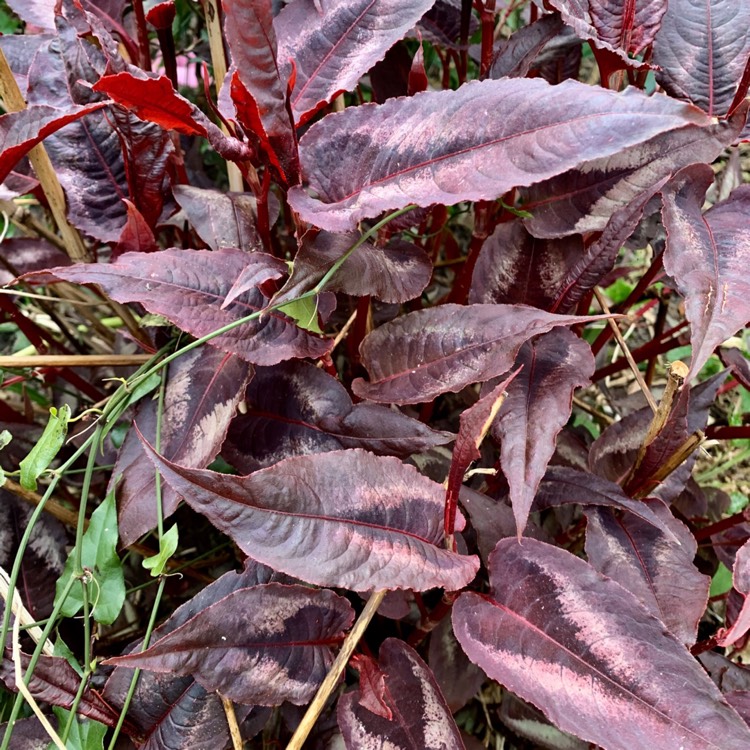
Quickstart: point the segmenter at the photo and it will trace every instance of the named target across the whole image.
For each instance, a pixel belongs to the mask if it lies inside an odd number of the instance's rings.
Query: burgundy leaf
[[[500,41],[496,47],[490,70],[490,78],[499,79],[505,77],[525,77],[528,73],[538,54],[549,41],[559,34],[564,27],[559,14],[549,14],[513,33],[509,39]]]
[[[743,355],[741,349],[722,347],[718,353],[721,360],[724,365],[731,369],[733,375],[745,388],[750,390],[750,361]]]
[[[252,367],[235,356],[209,348],[188,353],[170,365],[161,423],[160,450],[165,457],[192,468],[205,468],[218,454],[239,401],[243,398],[246,385],[252,374]],[[155,473],[134,430],[130,429],[120,449],[108,491],[115,490],[118,504],[118,527],[122,545],[126,547],[157,525]],[[155,441],[157,421],[157,401],[145,398],[139,406],[134,420],[141,432],[151,441]],[[162,484],[162,512],[165,519],[176,510],[180,498],[170,486]]]
[[[713,172],[707,164],[697,164],[681,171],[664,190],[663,220],[667,231],[667,245],[664,255],[664,269],[675,279],[678,289],[685,299],[685,314],[691,326],[692,359],[689,377],[697,375],[715,348],[747,323],[750,318],[750,283],[746,273],[750,260],[750,235],[748,231],[748,211],[750,207],[750,188],[743,186],[734,191],[728,199],[717,204],[703,215],[701,209],[705,192],[713,180]]]
[[[582,38],[592,41],[598,47],[616,52],[625,62],[633,64],[627,55],[638,55],[654,41],[664,15],[667,10],[667,0],[631,0],[631,2],[622,2],[618,0],[551,0],[551,5],[561,12],[564,21],[570,25]]]
[[[178,185],[173,188],[174,196],[193,228],[204,242],[213,250],[229,247],[252,251],[262,250],[263,245],[257,229],[257,202],[250,194],[226,192],[199,188],[187,185]]]
[[[432,275],[432,265],[425,252],[412,243],[401,241],[392,241],[388,246],[380,248],[370,243],[365,243],[356,249],[325,286],[326,290],[343,292],[353,296],[372,296],[385,302],[402,303],[419,296],[428,284]],[[334,234],[322,230],[315,238],[309,241],[303,238],[301,247],[295,256],[293,270],[289,280],[274,302],[291,299],[311,289],[320,281],[333,264],[349,250],[360,238],[359,233]]]
[[[561,329],[543,335],[523,345],[514,365],[522,367],[520,374],[508,387],[508,394],[492,427],[492,434],[501,444],[500,463],[510,488],[510,496],[520,538],[523,533],[536,492],[554,452],[557,436],[570,417],[573,393],[576,388],[588,386],[595,367],[594,359],[588,344],[570,331]]]
[[[742,606],[739,614],[728,630],[717,641],[718,645],[725,647],[729,646],[745,636],[750,628],[750,601],[747,600],[750,593],[750,542],[746,542],[736,553],[733,569],[733,589],[742,596]]]
[[[583,253],[582,237],[575,235],[561,240],[551,241],[536,239],[524,227],[521,219],[501,223],[482,245],[474,270],[469,298],[470,303],[518,303],[549,310],[559,297],[562,283]]]
[[[570,503],[576,503],[584,505],[596,505],[627,510],[646,522],[654,526],[675,543],[679,541],[669,527],[658,514],[654,512],[650,506],[640,501],[633,500],[623,493],[622,489],[614,483],[591,474],[566,467],[551,467],[540,484],[533,508],[535,511]]]
[[[506,79],[467,83],[454,91],[427,92],[377,105],[351,108],[314,124],[301,140],[300,149],[303,171],[318,199],[311,198],[299,187],[289,192],[290,204],[307,222],[335,231],[352,229],[358,220],[409,205],[453,204],[466,200],[495,199],[514,187],[527,186],[598,159],[624,152],[664,132],[692,124],[707,126],[710,121],[696,109],[661,96],[647,97],[632,87],[619,94],[568,80],[553,88],[541,80]],[[493,167],[500,162],[505,166],[501,171]],[[477,125],[466,129],[467,120]]]
[[[292,361],[270,368],[259,368],[246,393],[247,413],[237,416],[232,423],[223,452],[236,469],[244,473],[270,466],[285,458],[346,448],[361,448],[383,455],[393,455],[403,458],[449,441],[454,437],[449,433],[435,431],[419,421],[387,407],[366,403],[353,404],[345,388],[334,378],[315,366],[301,361]]]
[[[750,732],[686,649],[632,594],[566,551],[529,538],[522,542],[502,540],[489,560],[493,597],[464,592],[453,606],[453,621],[456,634],[466,653],[491,676],[524,699],[539,707],[557,727],[610,750],[638,748],[700,750],[739,750],[750,744]]]
[[[206,690],[215,691],[240,703],[255,705],[279,705],[286,700],[299,704],[308,703],[333,662],[332,646],[341,641],[355,616],[347,600],[329,591],[272,583],[237,590],[204,609],[144,651],[110,659],[105,663],[140,668],[155,672],[193,676]]]
[[[722,121],[706,127],[689,126],[660,135],[636,147],[614,156],[591,162],[584,171],[574,170],[536,185],[524,192],[524,207],[533,217],[525,220],[526,226],[534,236],[548,238],[603,230],[619,209],[638,203],[644,193],[682,168],[697,161],[711,162],[736,139],[743,127],[747,113],[744,108],[727,121]]]
[[[672,96],[691,101],[713,116],[721,116],[726,114],[734,97],[750,53],[750,5],[734,0],[669,0],[667,11],[654,45],[654,63],[659,66],[656,79]]]
[[[225,14],[224,29],[239,83],[252,100],[253,110],[253,124],[241,117],[243,126],[255,132],[265,145],[272,163],[277,166],[288,184],[296,184],[299,180],[299,168],[296,139],[290,114],[286,106],[289,72],[287,59],[281,54],[277,54],[277,43],[274,28],[271,0],[225,0],[222,4]],[[237,83],[232,83],[232,92],[236,91]],[[301,35],[303,26],[295,31]],[[299,67],[299,62],[295,57],[295,64]]]
[[[79,675],[64,658],[41,654],[28,683],[29,692],[39,701],[70,709],[76,698],[81,681]],[[118,720],[118,713],[111,708],[97,692],[89,689],[84,692],[83,698],[77,708],[82,715],[110,726],[115,726]],[[16,693],[15,664],[11,657],[11,652],[9,648],[4,652],[0,668],[0,680],[10,690]],[[21,673],[26,677],[31,656],[21,652]],[[130,729],[130,722],[126,721],[126,727]]]
[[[0,47],[5,55],[22,95],[25,100],[27,93],[27,79],[29,69],[37,52],[48,44],[52,37],[48,34],[42,33],[41,34],[7,35],[0,37]]]
[[[22,157],[36,145],[59,129],[91,112],[102,108],[105,103],[95,103],[84,106],[70,105],[64,108],[59,108],[46,105],[32,105],[23,110],[0,116],[0,181],[4,180]]]
[[[387,51],[383,59],[373,66],[368,75],[372,89],[373,102],[382,103],[391,98],[408,95],[408,81],[412,63],[412,57],[404,41],[397,43]]]
[[[518,376],[519,368],[484,395],[473,405],[461,413],[459,433],[454,446],[446,490],[446,510],[445,521],[447,534],[452,534],[454,528],[455,514],[460,490],[465,472],[473,461],[480,457],[480,448],[506,397],[506,388]]]
[[[119,237],[113,257],[118,257],[127,252],[154,252],[159,249],[152,231],[142,214],[131,201],[123,199],[127,212],[127,218]]]
[[[4,267],[0,268],[0,284],[6,285],[22,274],[57,266],[70,264],[69,256],[62,250],[46,240],[39,238],[14,237],[5,238],[0,246],[0,256],[12,271]]]
[[[451,712],[454,713],[464,707],[479,690],[486,678],[482,670],[470,661],[461,648],[453,633],[450,617],[445,617],[430,635],[428,661],[434,677]]]
[[[726,701],[742,718],[746,724],[750,725],[750,691],[735,691],[724,695]]]
[[[143,750],[163,750],[167,748],[200,747],[224,748],[230,741],[225,712],[218,695],[207,691],[191,677],[145,672],[140,677],[127,715],[144,741]],[[268,568],[250,561],[243,571],[226,573],[176,610],[153,634],[152,644],[186,623],[197,614],[235,591],[271,582],[285,582]],[[133,674],[133,669],[117,666],[107,680],[103,693],[104,698],[112,705],[119,708],[124,704]],[[247,706],[236,704],[234,709],[241,722],[251,709]],[[140,642],[130,645],[130,653],[140,646]],[[260,713],[258,709],[252,709],[253,714]]]
[[[112,264],[79,265],[50,271],[59,279],[84,284],[98,284],[114,299],[120,302],[139,302],[150,312],[164,316],[179,327],[197,337],[203,336],[267,306],[268,301],[257,288],[247,292],[226,308],[222,305],[233,284],[248,264],[249,255],[241,250],[226,248],[218,252],[170,249],[153,254],[127,253]],[[212,340],[210,344],[254,364],[273,364],[292,357],[319,357],[329,350],[331,343],[299,328],[287,317],[277,311],[244,324]]]
[[[11,9],[17,15],[25,22],[44,29],[54,29],[54,12],[56,4],[55,0],[8,0],[7,4]]]
[[[348,692],[340,698],[337,711],[339,723],[347,750],[369,747],[387,747],[393,750],[442,750],[446,748],[463,750],[464,745],[450,711],[429,668],[412,648],[396,638],[388,638],[380,646],[379,663],[382,685],[382,700],[389,710],[390,718],[374,713],[361,703],[361,691]]]
[[[269,468],[241,478],[179,467],[152,453],[152,460],[169,484],[196,510],[202,513],[253,559],[315,585],[330,585],[361,591],[406,588],[422,590],[441,586],[455,591],[467,584],[477,572],[478,559],[451,553],[442,546],[443,489],[412,468],[391,457],[377,457],[359,449],[286,459]]]
[[[383,58],[387,50],[406,35],[432,6],[434,0],[305,0],[297,0],[285,7],[274,22],[279,38],[279,60],[294,60],[296,79],[291,97],[292,109],[296,123],[303,124],[322,106],[330,101],[340,92],[354,89],[362,76],[377,62]]]
[[[590,564],[598,571],[616,581],[635,595],[650,612],[664,623],[672,634],[688,647],[695,643],[699,621],[703,615],[707,604],[710,578],[698,572],[693,562],[698,547],[694,537],[680,521],[674,518],[665,506],[654,503],[652,507],[677,539],[668,538],[662,531],[627,512],[617,516],[608,508],[587,508],[586,553]]]
[[[358,378],[351,386],[357,395],[374,401],[401,404],[429,401],[444,392],[455,392],[472,383],[487,381],[510,370],[521,345],[530,338],[559,326],[588,322],[595,318],[555,315],[520,305],[498,305],[482,304],[466,306],[446,304],[437,307],[410,313],[380,327],[367,336],[361,347],[362,362],[370,374],[370,383]]]
[[[247,264],[229,291],[221,307],[225,308],[242,295],[256,288],[263,289],[264,285],[285,276],[288,270],[288,266],[284,261],[269,255],[260,252],[249,255]]]
[[[167,130],[173,130],[186,135],[195,135],[207,138],[216,151],[227,160],[238,161],[250,159],[253,154],[251,149],[241,141],[226,135],[215,125],[193,104],[176,92],[167,76],[152,76],[131,67],[128,71],[102,77],[93,87],[94,91],[104,92],[119,104],[132,112],[141,119],[156,123]]]

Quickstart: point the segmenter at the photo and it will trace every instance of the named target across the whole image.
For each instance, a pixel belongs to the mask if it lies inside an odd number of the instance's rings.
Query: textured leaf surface
[[[338,705],[338,721],[347,749],[386,747],[393,750],[442,750],[446,748],[463,750],[464,744],[449,709],[429,668],[412,648],[396,638],[388,638],[381,645],[379,655],[379,676],[382,681],[380,696],[385,710],[390,714],[390,718],[374,713],[362,704],[362,694],[359,690],[343,694]]]
[[[452,440],[452,434],[433,430],[421,422],[387,407],[362,402],[355,405],[340,382],[322,370],[306,362],[292,361],[270,368],[259,368],[246,391],[247,413],[237,416],[232,423],[222,454],[243,474],[272,465],[285,458],[346,448],[362,448],[378,454],[405,457]]]
[[[206,690],[191,677],[144,671],[140,676],[128,713],[128,717],[144,740],[143,750],[181,750],[185,747],[226,747],[230,741],[225,711],[217,694]],[[226,573],[172,613],[170,617],[153,632],[152,645],[187,622],[197,614],[235,591],[273,582],[285,582],[271,570],[249,560],[243,571]],[[108,678],[103,690],[103,696],[108,703],[117,708],[123,706],[134,671],[126,667],[116,667]],[[247,706],[235,704],[235,712],[240,723],[251,709]],[[128,648],[132,654],[141,644],[135,643]]]
[[[303,172],[318,199],[311,198],[299,187],[289,193],[292,206],[306,221],[326,229],[339,231],[353,228],[358,220],[409,205],[453,204],[466,200],[495,199],[514,187],[527,186],[595,160],[620,153],[662,133],[691,124],[708,125],[708,119],[697,110],[661,96],[647,97],[631,88],[620,94],[568,81],[552,88],[540,79],[507,79],[468,83],[453,91],[425,92],[412,97],[389,100],[385,104],[356,107],[323,119],[309,130],[299,143]]]
[[[343,292],[353,296],[364,296],[371,295],[386,302],[401,303],[419,296],[430,281],[433,267],[424,251],[411,243],[396,241],[382,248],[366,242],[356,249],[325,286],[326,290]],[[313,288],[336,261],[346,253],[361,237],[358,233],[335,234],[322,231],[311,242],[304,239],[295,259],[290,279],[274,301],[279,302],[296,296]]]
[[[736,553],[733,569],[733,589],[741,595],[743,599],[740,611],[729,629],[718,639],[718,644],[725,647],[734,643],[744,636],[750,629],[750,602],[748,598],[750,591],[750,542],[746,542]]]
[[[703,215],[701,209],[705,192],[713,180],[713,173],[708,165],[695,165],[684,169],[664,191],[663,219],[667,230],[667,246],[664,257],[665,270],[675,279],[678,289],[685,299],[685,314],[691,326],[692,355],[690,377],[696,376],[715,348],[747,323],[750,318],[750,279],[746,273],[750,263],[750,238],[748,217],[750,209],[750,187],[744,186],[734,191],[727,200],[717,204]]]
[[[98,284],[114,299],[120,302],[139,302],[150,312],[164,316],[179,327],[197,337],[203,336],[267,306],[268,301],[258,289],[247,291],[226,307],[222,305],[233,284],[248,264],[249,255],[240,250],[227,248],[218,252],[174,249],[152,254],[126,253],[113,264],[78,265],[51,271],[60,279],[83,284]],[[211,344],[254,364],[272,364],[294,357],[318,357],[328,351],[330,343],[299,328],[287,317],[277,311],[244,324],[212,340]]]
[[[444,392],[456,392],[467,385],[500,376],[511,368],[520,347],[528,339],[557,327],[590,321],[594,318],[555,315],[520,305],[499,305],[481,304],[465,306],[445,304],[438,307],[410,313],[380,327],[367,336],[360,349],[362,361],[370,376],[370,382],[356,379],[351,386],[357,395],[374,401],[404,404],[428,401]]]
[[[296,81],[290,98],[295,119],[299,123],[305,122],[321,106],[332,100],[337,93],[354,89],[360,79],[375,63],[383,58],[387,50],[406,35],[433,5],[433,0],[297,0],[284,8],[274,22],[279,38],[279,60],[293,60],[296,68]]]
[[[347,600],[329,591],[271,583],[237,590],[203,610],[144,651],[107,660],[109,664],[137,667],[157,672],[192,676],[205,688],[244,704],[279,705],[286,700],[299,704],[308,702],[325,676],[333,660],[332,646],[342,641],[346,630],[353,620],[353,610]]]
[[[654,503],[652,507],[671,530],[675,538],[669,538],[662,531],[627,512],[618,516],[606,508],[587,508],[586,554],[589,562],[596,570],[621,584],[638,598],[649,612],[665,623],[670,632],[688,647],[695,643],[698,624],[705,611],[710,583],[709,577],[698,572],[693,562],[697,549],[694,537],[682,523],[673,517],[667,508]]]
[[[551,0],[550,5],[560,11],[564,20],[583,38],[593,41],[598,47],[615,51],[626,61],[628,54],[637,55],[653,42],[667,8],[667,0],[631,0],[627,2],[620,0]]]
[[[750,53],[750,5],[736,0],[669,0],[668,8],[654,46],[654,61],[661,69],[657,74],[657,80],[673,96],[691,101],[713,116],[721,116],[726,114],[733,99]]]
[[[563,329],[545,334],[523,345],[514,364],[523,368],[518,376],[508,387],[508,394],[492,427],[492,435],[501,442],[500,463],[510,488],[510,495],[519,537],[523,533],[536,492],[555,449],[557,436],[570,417],[573,393],[576,388],[587,386],[594,371],[594,359],[588,344],[570,331]]]
[[[187,185],[178,185],[173,188],[174,196],[193,228],[204,242],[214,251],[225,247],[238,248],[248,251],[257,251],[262,249],[262,242],[257,230],[256,200],[249,194],[228,192],[224,193],[214,190],[203,189]]]
[[[192,351],[170,364],[161,425],[160,451],[169,459],[192,468],[205,468],[218,454],[239,401],[243,398],[246,384],[252,373],[251,366],[234,356],[212,348]],[[145,533],[156,527],[157,519],[155,472],[134,430],[130,430],[121,446],[108,491],[115,490],[118,502],[118,524],[122,546],[129,546]],[[134,422],[149,441],[155,442],[157,419],[157,401],[146,398],[139,407]],[[167,518],[176,510],[180,497],[167,485],[161,484],[163,517]]]
[[[469,298],[470,303],[511,303],[524,304],[549,310],[557,300],[564,280],[583,254],[583,243],[580,236],[573,236],[555,241],[536,239],[525,228],[520,218],[509,222],[501,223],[482,245],[474,270]]]
[[[651,615],[633,595],[568,552],[528,538],[520,544],[514,540],[501,540],[490,559],[492,598],[464,592],[453,606],[454,630],[464,649],[489,675],[526,700],[539,707],[557,727],[611,750],[631,750],[636,747],[670,750],[680,747],[686,750],[739,750],[750,743],[750,730],[729,707],[707,675],[678,640],[664,631],[662,623]]]
[[[526,26],[513,33],[509,39],[500,41],[495,51],[490,71],[490,77],[494,79],[505,77],[525,77],[542,48],[563,29],[563,24],[558,14],[549,14]]]
[[[215,526],[232,538],[240,548],[255,560],[315,585],[344,587],[357,591],[406,588],[422,590],[441,586],[456,591],[474,578],[478,565],[477,558],[457,555],[442,548],[443,488],[394,458],[375,456],[359,449],[291,458],[248,476],[237,477],[179,467],[152,453],[152,460],[167,481],[196,510],[206,515]]]

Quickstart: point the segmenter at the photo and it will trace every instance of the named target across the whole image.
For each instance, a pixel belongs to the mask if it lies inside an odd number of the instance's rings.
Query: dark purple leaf
[[[589,562],[596,570],[618,582],[636,596],[649,611],[666,625],[670,632],[688,647],[695,643],[698,625],[707,605],[710,578],[698,572],[693,562],[698,546],[689,530],[662,505],[655,503],[651,506],[675,536],[669,539],[662,531],[627,512],[616,516],[609,508],[590,508],[585,511],[587,517],[586,552]]]
[[[485,394],[474,404],[461,413],[459,432],[455,442],[446,488],[446,532],[452,534],[455,520],[455,512],[464,475],[472,462],[481,456],[480,446],[489,431],[506,397],[505,390],[518,375],[520,367]]]
[[[737,691],[750,691],[750,668],[742,664],[732,661],[715,651],[703,652],[698,658],[722,693]]]
[[[79,675],[63,657],[41,654],[28,684],[29,691],[36,700],[68,709],[73,705],[81,682]],[[112,727],[117,723],[118,715],[101,697],[97,692],[89,689],[85,691],[78,707],[79,712],[83,715]],[[0,664],[0,680],[10,690],[16,693],[15,664],[11,657],[10,649],[6,649]],[[23,676],[27,675],[30,656],[21,652],[21,668]],[[126,730],[130,728],[130,722],[126,721]]]
[[[173,188],[174,196],[191,225],[201,239],[214,251],[225,247],[238,248],[248,251],[260,251],[263,245],[257,229],[257,203],[252,195],[244,193],[221,192],[217,190],[203,189],[187,185],[178,185]]]
[[[24,604],[36,620],[44,620],[52,611],[55,594],[55,582],[62,573],[67,557],[66,546],[69,540],[62,524],[51,516],[44,514],[34,524],[22,561],[17,586]],[[22,537],[28,525],[33,507],[0,488],[0,565],[6,570],[11,570]],[[0,602],[0,613],[4,608],[4,602]]]
[[[659,66],[656,79],[672,96],[691,101],[713,116],[721,116],[726,114],[734,97],[750,53],[750,5],[734,0],[711,0],[707,2],[695,0],[669,0],[668,8],[654,45],[654,63]]]
[[[54,29],[54,11],[56,3],[55,0],[8,0],[7,4],[13,12],[21,18],[26,23],[45,29]]]
[[[0,247],[0,256],[4,262],[0,270],[0,284],[5,285],[13,281],[17,276],[34,271],[69,264],[70,260],[67,254],[62,250],[46,240],[39,238],[14,237],[4,239]],[[5,263],[7,263],[11,270],[5,267]]]
[[[278,705],[286,700],[298,704],[309,701],[330,667],[333,657],[331,646],[341,641],[354,618],[353,610],[347,600],[329,591],[271,583],[237,590],[204,609],[144,651],[110,659],[105,663],[140,668],[155,672],[193,676],[206,690],[215,691],[240,703],[255,705]]]
[[[450,711],[429,668],[412,648],[396,638],[388,638],[381,645],[379,655],[379,675],[382,681],[382,700],[391,718],[374,713],[361,703],[362,691],[358,690],[344,694],[339,701],[337,713],[346,748],[352,750],[368,747],[387,747],[393,750],[441,750],[445,748],[463,750],[464,745]]]
[[[551,0],[550,4],[562,14],[563,20],[567,23],[583,38],[594,42],[597,47],[615,52],[625,62],[629,64],[634,63],[627,55],[638,55],[647,47],[653,43],[667,8],[667,0],[637,0],[625,3],[618,0]]]
[[[150,312],[164,316],[179,327],[197,337],[203,336],[267,306],[268,301],[257,288],[247,292],[226,308],[222,305],[234,282],[248,264],[250,255],[240,250],[226,248],[218,252],[170,249],[153,254],[127,253],[112,264],[79,265],[51,270],[57,278],[81,284],[98,284],[114,299],[120,302],[139,302]],[[299,328],[282,313],[275,311],[238,327],[212,340],[211,345],[238,356],[253,364],[272,364],[294,357],[320,357],[329,350],[331,343]]]
[[[377,105],[351,108],[317,122],[300,141],[303,174],[318,197],[313,199],[300,187],[289,191],[290,204],[307,222],[334,231],[353,229],[358,220],[409,205],[453,204],[466,200],[495,199],[514,187],[527,186],[598,159],[625,152],[662,133],[691,124],[707,126],[710,121],[695,108],[679,104],[663,96],[647,97],[632,87],[619,94],[568,80],[553,88],[540,79],[507,79],[467,83],[454,91],[427,92]],[[493,167],[500,162],[505,166],[501,171]],[[477,126],[466,128],[469,121]]]
[[[432,6],[435,0],[326,0],[322,3],[315,0],[297,0],[285,7],[275,21],[279,42],[278,58],[285,64],[289,60],[295,61],[296,79],[291,98],[292,109],[296,123],[303,124],[322,106],[332,100],[338,93],[354,89],[362,76],[377,62],[383,58],[387,50],[406,35]]]
[[[438,307],[410,313],[380,327],[366,337],[361,347],[362,362],[369,372],[370,382],[358,378],[351,386],[359,397],[381,402],[404,404],[428,401],[444,392],[455,392],[472,383],[487,381],[508,371],[512,366],[520,346],[530,338],[559,326],[588,322],[595,318],[555,315],[520,305],[498,305],[482,304],[465,306],[445,304]]]
[[[105,104],[95,103],[84,106],[71,105],[61,108],[45,105],[32,105],[21,111],[0,116],[0,181],[4,180],[22,157],[28,153],[33,147],[59,129],[91,112],[101,109]]]
[[[735,348],[721,347],[718,353],[722,362],[726,367],[730,368],[733,375],[745,388],[750,390],[750,361],[743,355],[741,350]]]
[[[633,500],[623,493],[622,489],[614,483],[595,475],[562,466],[550,468],[540,484],[533,508],[536,511],[571,503],[603,506],[615,509],[624,509],[657,528],[672,541],[679,541],[657,513],[648,505],[640,501]]]
[[[412,243],[397,240],[384,247],[377,247],[371,243],[366,243],[357,248],[325,286],[327,291],[340,291],[353,296],[372,296],[385,302],[402,303],[419,296],[431,280],[432,265],[425,252]],[[311,289],[320,281],[333,264],[349,250],[360,238],[359,233],[334,234],[322,230],[315,238],[309,241],[303,238],[301,247],[295,257],[292,273],[288,282],[274,301],[290,300]]]
[[[461,24],[461,0],[437,0],[419,22],[418,27],[424,39],[432,44],[448,48],[459,48]],[[470,38],[478,28],[477,19],[472,14],[468,31]]]
[[[464,707],[479,690],[486,678],[482,670],[470,661],[461,648],[453,633],[450,618],[446,616],[432,632],[429,645],[428,661],[434,677],[451,712],[454,713]]]
[[[477,536],[477,544],[482,560],[486,562],[499,539],[517,536],[517,528],[515,518],[511,506],[503,500],[495,500],[484,494],[463,486],[460,493],[460,502],[469,515],[472,527],[475,531]],[[528,536],[545,541],[550,541],[548,535],[529,519],[523,532],[524,536]]]
[[[50,745],[50,740],[49,735],[46,729],[36,717],[17,720],[14,725],[12,738],[13,738],[12,750],[47,750]],[[56,721],[53,716],[51,721],[52,727],[56,727]],[[7,724],[0,724],[0,730],[5,731]]]
[[[443,488],[392,457],[377,457],[359,449],[286,459],[269,468],[241,478],[179,467],[152,453],[152,459],[168,483],[196,510],[202,513],[253,559],[315,585],[330,585],[360,591],[406,588],[421,590],[438,587],[458,590],[472,579],[479,565],[476,557],[460,556],[443,548]]]
[[[93,87],[94,91],[103,92],[141,119],[156,123],[166,130],[174,130],[180,133],[205,137],[222,157],[230,161],[240,161],[252,158],[253,153],[249,146],[235,138],[226,135],[215,125],[193,104],[178,94],[167,77],[150,75],[131,67],[128,71],[102,77]]]
[[[750,628],[750,601],[747,600],[750,593],[750,542],[746,542],[736,553],[733,569],[733,589],[742,596],[742,605],[739,614],[728,630],[718,639],[718,645],[725,647],[729,646],[745,636]]]
[[[510,496],[519,536],[523,533],[536,492],[554,452],[557,436],[570,417],[573,393],[576,388],[588,386],[595,367],[594,359],[588,344],[570,331],[562,329],[541,336],[522,345],[515,362],[515,367],[522,367],[521,372],[508,387],[507,397],[493,423],[492,434],[501,444],[500,463],[510,488]]]
[[[700,750],[739,750],[750,744],[750,731],[723,699],[718,690],[680,642],[626,590],[564,550],[531,539],[511,540],[502,540],[489,560],[493,597],[464,592],[454,604],[453,621],[457,638],[471,659],[510,690],[540,708],[557,727],[610,750],[630,750],[637,748]]]
[[[0,47],[5,55],[9,65],[23,97],[26,98],[27,92],[27,79],[29,69],[37,52],[48,44],[52,37],[48,34],[37,34],[9,35],[0,36]]]
[[[283,261],[270,255],[258,252],[249,255],[247,264],[229,291],[221,307],[224,309],[241,296],[257,288],[263,289],[265,284],[279,279],[287,274],[288,268],[287,264]]]
[[[750,691],[737,691],[725,694],[725,698],[727,702],[742,718],[746,724],[750,725]]]
[[[144,740],[143,750],[181,749],[187,747],[225,747],[230,741],[225,712],[216,693],[208,692],[192,678],[144,671],[140,676],[127,716]],[[286,582],[270,570],[251,561],[243,571],[226,573],[176,610],[153,634],[152,644],[184,624],[197,614],[235,591],[271,582]],[[133,673],[132,668],[116,667],[104,687],[103,696],[112,705],[119,708],[124,704]],[[251,709],[239,704],[234,706],[238,720],[242,721]],[[130,648],[130,654],[141,644],[137,643]],[[252,710],[254,716],[260,712],[257,708]]]
[[[237,416],[232,423],[222,454],[241,472],[246,473],[270,466],[285,458],[346,448],[362,448],[380,454],[404,457],[450,441],[454,437],[449,433],[434,431],[421,422],[387,407],[366,403],[353,404],[346,390],[337,380],[320,369],[306,362],[293,361],[270,368],[259,368],[246,393],[247,413]]]
[[[187,353],[170,365],[162,415],[160,451],[169,459],[192,468],[204,469],[218,454],[238,404],[244,395],[245,387],[252,374],[252,367],[238,358],[217,349],[208,348]],[[154,469],[146,457],[141,443],[134,430],[130,430],[119,452],[108,491],[115,490],[118,504],[118,527],[122,545],[126,547],[157,525],[157,512]],[[148,440],[155,442],[157,420],[157,401],[144,399],[138,409],[134,421]],[[162,512],[165,519],[176,510],[180,498],[171,487],[162,484]]]
[[[559,297],[562,282],[583,255],[583,243],[581,237],[576,235],[556,241],[536,239],[526,230],[520,218],[509,222],[501,223],[482,245],[474,270],[469,298],[470,303],[518,303],[549,310]]]
[[[411,69],[412,59],[410,52],[404,42],[398,42],[386,52],[384,58],[373,66],[369,73],[370,84],[372,88],[374,102],[382,103],[391,98],[408,95],[408,80]]]
[[[664,190],[663,220],[667,231],[667,245],[664,255],[664,268],[675,279],[678,289],[685,299],[685,314],[691,326],[692,359],[689,377],[697,375],[715,348],[747,323],[750,318],[750,285],[746,271],[750,263],[750,237],[748,219],[750,204],[750,188],[743,186],[735,190],[728,199],[717,204],[703,215],[701,209],[705,192],[713,180],[713,172],[707,164],[697,164],[681,171]]]
[[[500,41],[496,47],[490,70],[490,78],[499,79],[505,77],[525,77],[528,73],[538,54],[549,41],[559,34],[563,27],[563,22],[558,14],[550,14],[544,16],[535,22],[516,31],[509,39]]]
[[[248,104],[252,110],[252,123],[241,117],[243,126],[253,131],[262,141],[272,162],[288,184],[296,184],[299,180],[299,167],[296,139],[289,110],[286,105],[289,82],[289,62],[281,52],[277,53],[277,43],[273,20],[271,0],[225,0],[222,4],[225,14],[224,30],[236,71],[235,75],[248,96],[241,96],[246,106],[239,107],[242,112],[248,112]],[[232,83],[233,94],[237,89],[238,83]],[[303,26],[295,31],[301,36]],[[299,62],[295,57],[295,63],[299,68]]]
[[[744,124],[747,113],[744,108],[731,118],[705,127],[690,126],[660,135],[643,144],[619,154],[593,162],[583,171],[575,170],[535,185],[524,193],[524,207],[533,217],[525,220],[526,226],[534,236],[551,238],[576,233],[603,231],[617,211],[631,204],[637,205],[643,193],[684,167],[697,161],[711,162],[736,139]]]

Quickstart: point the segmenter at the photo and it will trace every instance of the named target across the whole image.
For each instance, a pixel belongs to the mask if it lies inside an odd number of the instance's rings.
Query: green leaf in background
[[[317,304],[315,296],[302,299],[294,300],[280,307],[279,310],[294,320],[300,328],[316,333],[323,333],[318,324],[317,311]]]
[[[159,553],[153,556],[143,560],[142,564],[144,568],[151,571],[151,576],[156,577],[162,575],[167,562],[177,549],[178,543],[178,528],[176,524],[161,536]]]
[[[83,537],[82,546],[82,566],[92,573],[93,579],[87,587],[88,597],[96,621],[103,624],[111,624],[117,617],[122,607],[125,597],[124,577],[121,562],[116,551],[118,536],[117,518],[114,494],[110,493],[103,502],[92,514],[89,526]],[[61,610],[63,617],[74,617],[83,606],[82,587],[74,584]],[[67,583],[74,574],[75,548],[67,560],[63,573],[56,585],[57,597],[61,595]]]
[[[20,484],[27,490],[36,491],[38,478],[49,466],[56,456],[63,444],[67,433],[68,424],[71,414],[70,406],[64,405],[58,411],[55,407],[50,408],[50,418],[40,439],[27,456],[20,463]]]
[[[91,720],[74,718],[67,738],[66,745],[67,750],[103,750],[103,742],[107,728],[104,724]],[[58,719],[59,733],[63,731],[69,720],[70,712],[60,707],[53,707],[53,711]]]
[[[709,594],[710,597],[720,596],[728,592],[732,587],[732,573],[723,563],[719,563],[717,570],[712,579]]]

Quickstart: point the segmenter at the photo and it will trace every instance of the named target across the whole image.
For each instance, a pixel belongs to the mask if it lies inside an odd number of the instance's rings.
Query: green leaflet
[[[176,524],[160,537],[160,548],[157,554],[143,560],[142,564],[145,569],[150,570],[152,577],[159,577],[163,573],[167,562],[177,549],[178,543],[178,528]]]
[[[70,406],[64,405],[58,411],[55,407],[50,408],[50,418],[40,439],[27,456],[20,463],[20,484],[27,490],[36,491],[38,478],[49,466],[56,456],[63,444],[67,433],[68,424],[71,414]]]

